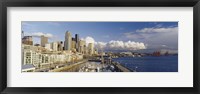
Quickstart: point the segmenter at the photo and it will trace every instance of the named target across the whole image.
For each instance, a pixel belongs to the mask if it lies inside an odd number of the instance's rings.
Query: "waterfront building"
[[[32,64],[33,65],[37,68],[38,67],[40,67],[41,63],[45,61],[42,61],[42,56],[44,55],[40,52],[46,48],[41,49],[43,48],[41,47],[34,46],[22,45],[23,55],[23,61],[22,65]]]
[[[48,37],[47,37],[43,35],[41,37],[41,46],[44,47],[46,46],[44,45],[48,43]]]
[[[47,48],[42,47],[28,45],[24,45],[23,43],[22,48],[22,66],[27,65],[32,65],[36,68],[40,68],[43,67],[48,66],[55,63],[62,63],[71,62],[71,57],[72,55],[70,51],[66,51],[62,52],[54,51],[54,52],[43,50]],[[49,49],[50,44],[46,44],[46,46],[44,47],[47,47]],[[30,71],[26,69],[26,70],[23,71]]]
[[[24,56],[23,55],[24,59],[23,62],[24,60],[23,65],[29,64],[33,64],[32,61],[32,57],[31,59],[32,55],[32,51],[28,50],[24,50],[23,52],[25,53],[23,54]]]
[[[71,50],[71,45],[72,39],[71,34],[68,30],[65,34],[65,42],[64,46],[65,50]]]
[[[40,53],[37,52],[33,50],[28,49],[24,49],[23,53],[24,51],[23,56],[24,54],[23,58],[24,56],[23,60],[24,58],[23,62],[23,65],[31,64],[37,67],[40,62],[41,62],[40,59]]]
[[[89,43],[88,46],[88,51],[89,55],[95,54],[94,53],[94,44],[93,43]]]
[[[41,61],[40,66],[50,65],[48,64],[50,64],[50,60],[51,60],[49,55],[47,54],[42,54],[41,57]]]
[[[28,45],[33,45],[33,43],[32,36],[24,36],[22,39],[22,43]]]

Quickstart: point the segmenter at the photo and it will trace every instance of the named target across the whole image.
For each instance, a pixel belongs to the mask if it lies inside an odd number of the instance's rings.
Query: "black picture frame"
[[[4,0],[0,1],[0,35],[0,52],[1,56],[0,57],[0,90],[2,94],[25,94],[29,93],[29,94],[33,93],[33,94],[37,93],[42,94],[40,93],[51,94],[57,93],[64,94],[80,94],[84,93],[93,94],[93,93],[100,94],[100,93],[111,94],[115,93],[118,94],[199,94],[200,92],[200,88],[199,86],[200,82],[199,78],[200,74],[200,66],[198,57],[200,52],[199,53],[200,42],[199,44],[200,36],[200,32],[199,34],[200,28],[200,0]],[[70,87],[66,88],[51,87],[39,87],[35,88],[27,87],[7,87],[7,32],[7,7],[70,7],[68,6],[73,7],[193,7],[193,41],[193,56],[194,54],[193,61],[193,77],[193,83],[194,87],[189,88],[185,87],[184,88],[180,87],[142,87],[144,88],[137,87],[129,88],[123,87],[119,88],[109,87],[111,88],[101,87],[89,87],[85,88],[81,87],[74,88]]]

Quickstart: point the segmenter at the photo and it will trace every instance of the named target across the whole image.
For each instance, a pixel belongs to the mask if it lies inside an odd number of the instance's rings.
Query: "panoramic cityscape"
[[[22,41],[22,47],[21,51],[22,55],[22,72],[178,72],[178,22],[64,22],[54,21],[50,22],[42,21],[22,21],[22,33],[21,37]]]

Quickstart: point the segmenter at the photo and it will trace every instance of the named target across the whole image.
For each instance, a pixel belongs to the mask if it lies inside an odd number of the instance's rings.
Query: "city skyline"
[[[22,72],[178,72],[178,22],[29,22],[25,21],[27,22],[22,22]],[[70,27],[67,30],[65,27],[63,27],[67,25]]]
[[[177,53],[178,47],[178,22],[33,22],[23,21],[22,24],[22,31],[24,31],[24,36],[28,35],[33,36],[34,45],[36,43],[40,43],[40,35],[44,35],[48,37],[50,42],[57,41],[65,41],[65,31],[69,31],[73,37],[77,36],[74,34],[78,34],[81,40],[85,40],[87,44],[91,42],[95,44],[95,46],[103,48],[109,51],[109,50],[126,51],[137,51],[141,50],[145,52],[159,50],[168,50],[173,51]]]

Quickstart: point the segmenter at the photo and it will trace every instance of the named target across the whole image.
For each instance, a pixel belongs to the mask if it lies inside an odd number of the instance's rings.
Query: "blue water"
[[[122,65],[134,71],[135,69],[138,72],[178,72],[178,56],[162,56],[158,57],[150,56],[147,56],[143,57],[123,57],[112,59],[117,62],[118,62]]]

